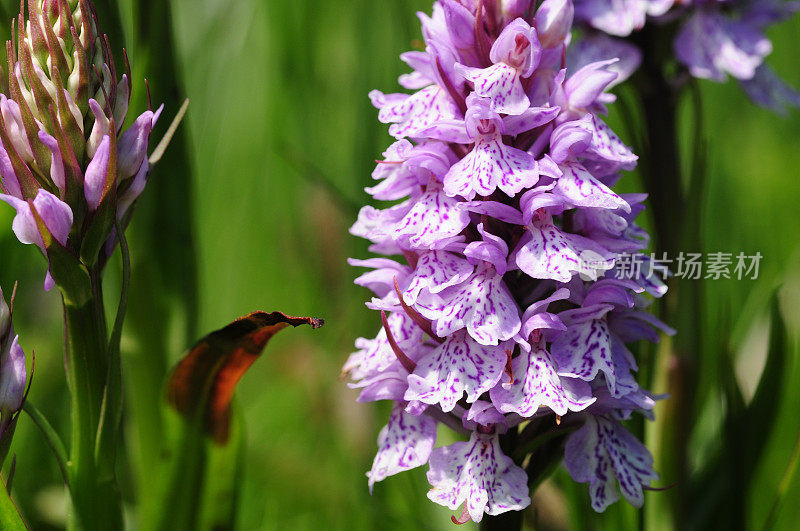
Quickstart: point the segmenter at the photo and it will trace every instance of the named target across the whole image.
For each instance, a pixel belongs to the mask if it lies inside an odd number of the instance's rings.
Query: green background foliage
[[[387,418],[386,406],[355,404],[356,393],[337,378],[356,336],[373,337],[380,323],[363,305],[368,292],[351,284],[358,272],[345,265],[346,256],[366,256],[366,245],[348,234],[375,162],[390,140],[366,96],[371,87],[391,92],[405,67],[396,56],[420,39],[415,10],[430,10],[430,0],[349,0],[340,2],[257,0],[108,0],[97,3],[100,18],[114,45],[128,47],[136,84],[133,111],[146,107],[142,81],[147,76],[155,101],[167,105],[159,130],[163,131],[186,96],[193,102],[181,133],[151,179],[130,230],[134,269],[130,318],[122,341],[129,405],[123,421],[129,460],[120,465],[122,487],[129,505],[145,498],[154,472],[145,466],[158,452],[166,430],[158,413],[166,371],[195,338],[257,308],[326,318],[326,328],[290,330],[279,334],[239,387],[237,410],[244,422],[245,463],[235,498],[238,514],[237,529],[448,529],[450,512],[427,501],[424,469],[390,478],[369,495],[364,474],[369,469],[379,428]],[[751,398],[767,355],[770,296],[777,287],[790,336],[780,399],[768,406],[777,410],[773,425],[761,435],[767,446],[745,491],[746,527],[760,530],[772,505],[798,432],[800,367],[800,247],[799,112],[782,119],[751,105],[732,82],[724,85],[701,83],[709,162],[702,228],[706,250],[764,255],[758,280],[697,281],[693,287],[706,293],[705,343],[695,410],[699,420],[689,445],[692,466],[696,470],[729,441],[722,430],[726,407],[720,368],[726,338],[745,401]],[[10,231],[13,210],[0,204],[0,284],[8,290],[19,279],[15,324],[26,352],[36,351],[36,373],[31,396],[63,435],[68,432],[58,294],[42,291],[44,264],[34,247],[22,248]],[[19,454],[13,496],[35,529],[59,529],[67,502],[49,451],[27,418],[21,418],[12,451]],[[561,470],[537,493],[530,519],[540,529],[631,529],[637,526],[636,511],[619,504],[600,516],[590,512],[586,485],[573,485]],[[793,86],[800,86],[800,17],[771,31],[775,49],[769,61]],[[662,529],[669,492],[647,493],[644,523],[648,529]],[[791,529],[800,517],[800,504],[782,504],[774,529]],[[109,293],[117,293],[118,262],[113,260],[107,281]],[[0,12],[7,21],[16,9],[16,0],[3,0]],[[800,479],[791,483],[785,500],[800,500]],[[626,190],[642,189],[635,172],[622,180]],[[632,140],[613,111],[610,121],[626,140]],[[691,138],[691,115],[683,112],[685,138]],[[662,470],[663,484],[669,484],[670,471]]]

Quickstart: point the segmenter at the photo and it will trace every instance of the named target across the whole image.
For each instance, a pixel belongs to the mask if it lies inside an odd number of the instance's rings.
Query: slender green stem
[[[678,137],[678,104],[686,85],[681,70],[675,76],[670,69],[672,58],[671,43],[676,29],[674,25],[648,27],[633,37],[643,52],[642,66],[634,79],[641,104],[646,142],[641,166],[652,209],[657,258],[666,253],[669,259],[676,260],[680,252],[692,253],[700,251],[701,192],[704,176],[698,160],[692,167],[692,181],[688,189],[684,186]],[[702,346],[702,292],[700,284],[688,279],[675,279],[670,285],[670,292],[661,306],[661,318],[679,330],[678,336],[661,352],[668,355],[658,363],[657,370],[664,372],[663,380],[671,397],[659,419],[659,462],[667,480],[688,486],[690,477],[689,470],[688,447],[695,421],[694,404],[697,374],[696,368]],[[672,503],[670,514],[674,528],[684,528],[693,504],[686,489],[676,489],[664,497],[664,503]],[[699,139],[703,132],[696,130]]]
[[[114,324],[107,348],[108,356],[108,371],[101,418],[97,433],[96,458],[98,464],[100,477],[105,481],[114,481],[119,428],[122,411],[122,383],[120,345],[123,327],[126,313],[131,271],[130,255],[126,238],[120,223],[116,221],[115,226],[120,243],[122,263],[122,287]]]
[[[55,457],[65,483],[69,486],[68,455],[61,438],[44,415],[27,399],[23,405],[23,411],[27,414],[43,434],[45,441],[52,451]]]
[[[85,304],[79,307],[68,304],[64,305],[67,363],[71,395],[72,415],[72,442],[70,451],[69,480],[73,495],[73,512],[70,524],[71,529],[115,530],[122,528],[121,504],[113,478],[99,478],[95,452],[98,426],[100,422],[108,372],[107,348],[108,342],[99,275],[93,275],[92,282],[94,296]]]
[[[119,357],[120,345],[122,330],[127,308],[127,297],[130,285],[131,269],[131,262],[129,249],[126,237],[118,220],[115,226],[120,243],[120,247],[122,260],[122,284],[121,293],[114,325],[109,343],[109,352],[113,354],[116,350],[117,359]]]

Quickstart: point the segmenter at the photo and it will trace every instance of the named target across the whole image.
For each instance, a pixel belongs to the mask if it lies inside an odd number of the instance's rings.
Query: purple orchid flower
[[[604,33],[613,37],[627,37],[649,24],[662,24],[676,21],[679,27],[673,42],[675,56],[694,77],[722,82],[730,75],[738,80],[745,92],[754,103],[783,114],[789,106],[800,107],[800,94],[782,82],[764,61],[773,49],[765,31],[768,27],[791,16],[800,9],[800,3],[789,1],[733,0],[721,2],[690,0],[679,2],[672,0],[575,0],[575,18],[591,30],[578,48],[583,56],[588,49],[593,53],[606,47],[612,56],[620,57],[626,64],[622,69],[621,78],[627,77],[638,64],[640,54],[628,43],[601,35]]]
[[[392,474],[429,464],[430,500],[460,512],[454,519],[460,523],[523,508],[530,504],[529,479],[518,452],[505,456],[500,443],[526,429],[568,445],[567,464],[576,481],[589,482],[596,510],[603,510],[617,492],[599,474],[612,467],[626,498],[639,505],[642,486],[657,478],[642,446],[629,440],[619,423],[635,411],[650,416],[655,399],[636,382],[637,361],[625,344],[673,332],[646,312],[647,297],[663,295],[666,286],[657,273],[617,279],[624,253],[637,253],[647,246],[648,235],[634,223],[644,198],[643,194],[617,194],[612,188],[622,172],[635,168],[638,158],[598,116],[615,99],[607,91],[619,78],[628,76],[639,57],[617,61],[618,43],[607,44],[599,54],[566,61],[574,8],[569,0],[546,0],[533,15],[531,1],[478,2],[470,0],[435,1],[432,16],[421,14],[425,50],[402,54],[413,71],[399,80],[413,94],[370,93],[379,115],[397,141],[386,150],[372,175],[377,184],[366,189],[376,200],[392,202],[383,208],[364,206],[350,232],[371,241],[370,251],[384,256],[349,262],[368,270],[354,281],[375,294],[366,306],[381,313],[381,328],[373,339],[359,338],[342,371],[360,391],[359,402],[389,400],[395,403],[388,424],[378,437],[378,453],[368,475],[370,488]],[[464,439],[436,449],[436,428],[442,422]],[[622,451],[634,452],[628,461],[617,457]]]

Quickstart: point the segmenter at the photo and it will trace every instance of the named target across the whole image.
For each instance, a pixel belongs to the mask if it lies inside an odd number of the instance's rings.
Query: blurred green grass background
[[[366,256],[366,245],[346,233],[366,195],[373,163],[390,140],[366,96],[371,87],[392,92],[405,68],[397,56],[420,38],[416,10],[430,11],[431,0],[350,0],[339,2],[256,0],[98,1],[101,21],[123,29],[111,42],[128,47],[138,90],[133,109],[140,112],[146,104],[141,82],[144,77],[166,106],[163,130],[185,96],[193,102],[173,153],[156,169],[133,223],[131,239],[136,293],[123,347],[129,378],[126,392],[133,406],[125,417],[126,438],[133,460],[151,450],[137,433],[159,433],[136,414],[162,398],[162,374],[197,337],[257,308],[326,318],[324,329],[287,331],[278,336],[240,385],[237,404],[246,422],[246,462],[238,529],[450,529],[450,512],[428,502],[423,469],[388,479],[369,496],[365,479],[387,411],[383,406],[355,404],[356,394],[337,378],[356,336],[373,337],[379,324],[363,305],[367,292],[351,284],[357,272],[344,263],[347,256]],[[793,339],[779,418],[749,497],[747,528],[758,529],[765,518],[794,444],[800,416],[800,354],[796,345],[800,324],[800,112],[783,119],[751,105],[734,84],[702,83],[709,165],[703,232],[707,250],[764,255],[758,281],[697,282],[707,295],[707,344],[697,408],[703,414],[690,446],[694,464],[720,443],[721,398],[714,341],[729,336],[737,354],[737,374],[747,390],[757,381],[766,351],[767,301],[777,285]],[[42,290],[44,265],[34,248],[23,248],[10,232],[12,209],[0,207],[0,284],[8,290],[19,279],[16,326],[26,352],[36,351],[36,374],[31,398],[67,433],[67,405],[60,347],[59,296]],[[19,456],[14,495],[36,529],[58,529],[64,501],[56,469],[42,440],[23,417],[14,446]],[[599,516],[590,512],[585,485],[571,486],[562,470],[533,503],[541,529],[630,529],[632,510],[618,506]],[[774,28],[771,64],[793,85],[800,88],[800,18]],[[800,517],[800,504],[788,503],[781,508],[777,529],[792,529]],[[147,483],[146,469],[123,479],[127,491]],[[624,177],[626,189],[642,189],[636,174]],[[659,514],[648,511],[648,528],[658,529]],[[4,15],[15,13],[16,0],[3,0]],[[800,499],[800,482],[794,481],[787,499]],[[109,298],[116,292],[116,276],[109,272]],[[624,137],[617,115],[610,120]],[[648,493],[647,502],[667,493]]]

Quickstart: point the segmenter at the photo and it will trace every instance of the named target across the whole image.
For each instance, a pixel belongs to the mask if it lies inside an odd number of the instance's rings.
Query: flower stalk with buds
[[[7,43],[8,78],[0,95],[0,199],[17,210],[12,229],[22,243],[36,245],[48,261],[45,290],[57,285],[63,294],[68,378],[73,421],[68,473],[73,505],[72,525],[76,528],[119,529],[122,524],[121,504],[116,486],[116,451],[121,405],[119,346],[129,271],[124,234],[135,205],[147,182],[151,166],[148,156],[149,137],[162,110],[148,109],[125,128],[132,87],[127,55],[123,53],[124,73],[115,65],[109,38],[100,31],[93,6],[88,0],[30,0],[12,25],[13,40]],[[110,334],[103,303],[102,274],[117,244],[121,243],[123,262],[123,291],[115,324]]]

